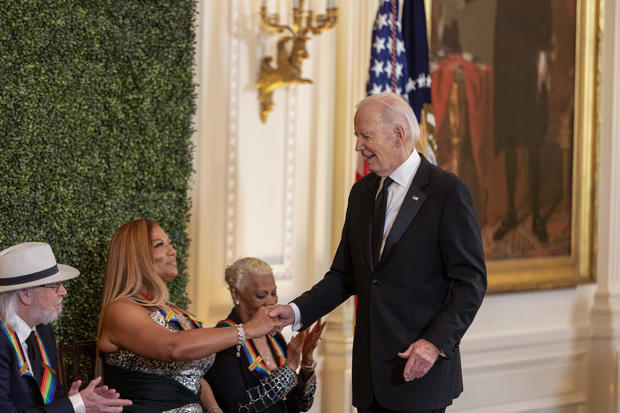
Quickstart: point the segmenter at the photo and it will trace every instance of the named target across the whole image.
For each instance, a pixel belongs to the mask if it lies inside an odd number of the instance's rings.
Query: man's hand
[[[124,399],[120,399],[120,394],[113,389],[110,389],[106,386],[101,386],[97,387],[101,381],[101,377],[97,377],[90,382],[87,387],[80,391],[79,393],[84,403],[87,413],[113,413],[122,412],[124,406],[128,406],[132,404],[131,400]],[[75,394],[79,388],[80,382],[79,380],[72,384],[69,395]]]
[[[414,379],[423,377],[430,369],[438,358],[440,351],[437,347],[427,340],[423,339],[419,339],[411,344],[404,353],[398,353],[398,356],[404,359],[408,359],[403,372],[403,376],[406,382],[410,382]]]
[[[273,331],[278,329],[281,330],[283,326],[281,324],[280,320],[270,315],[271,311],[271,307],[265,306],[261,306],[254,314],[248,322],[244,323],[244,327],[246,339],[256,338],[265,336]]]
[[[281,327],[278,329],[274,329],[271,331],[271,335],[278,333],[282,330],[282,328],[288,325],[293,324],[295,315],[293,310],[290,305],[274,305],[269,313],[270,317],[278,319],[281,323]]]

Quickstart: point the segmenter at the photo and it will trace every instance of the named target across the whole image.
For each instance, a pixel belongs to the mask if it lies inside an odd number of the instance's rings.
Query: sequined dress
[[[188,361],[165,361],[149,359],[127,350],[122,350],[112,353],[104,353],[104,374],[105,384],[117,390],[123,398],[127,398],[133,400],[133,405],[124,408],[123,412],[135,412],[196,413],[203,413],[200,401],[200,379],[208,370],[212,366],[215,359],[215,354],[198,360]],[[183,330],[175,320],[167,321],[157,309],[150,313],[150,317],[158,324],[163,326],[172,331],[177,332]],[[188,326],[193,326],[183,314],[175,314],[179,321]]]

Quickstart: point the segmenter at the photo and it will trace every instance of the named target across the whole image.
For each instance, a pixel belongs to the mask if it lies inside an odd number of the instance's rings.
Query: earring
[[[238,300],[234,300],[234,304],[237,305],[239,305],[239,301]]]

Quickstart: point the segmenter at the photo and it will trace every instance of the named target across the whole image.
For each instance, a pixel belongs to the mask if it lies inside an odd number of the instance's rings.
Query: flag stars
[[[400,40],[397,40],[397,44],[396,51],[397,49],[397,54],[400,55],[400,54],[405,52],[405,48],[404,41]]]
[[[425,87],[426,83],[426,76],[423,74],[425,73],[420,73],[417,79],[416,80],[418,89],[419,88]]]
[[[382,92],[382,86],[375,83],[374,82],[371,91],[370,89],[370,94],[372,95],[377,94]]]
[[[388,25],[389,25],[388,20],[388,14],[380,14],[376,22],[377,29],[380,30],[384,27]]]
[[[385,49],[385,38],[379,37],[378,36],[375,40],[374,44],[373,42],[373,47],[376,51],[377,55],[378,54],[383,50]]]
[[[406,85],[406,91],[408,92],[415,91],[416,89],[416,82],[414,82],[410,77]]]
[[[400,63],[397,63],[396,66],[395,70],[396,74],[396,77],[399,78],[403,75],[403,71],[404,65]]]
[[[382,73],[384,72],[383,66],[383,62],[380,61],[376,59],[374,59],[374,64],[372,68],[371,69],[375,74],[376,78],[377,77]]]

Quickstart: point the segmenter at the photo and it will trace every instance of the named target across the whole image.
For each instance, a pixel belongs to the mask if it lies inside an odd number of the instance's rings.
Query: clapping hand
[[[128,406],[132,404],[131,400],[124,399],[120,399],[120,394],[113,389],[108,388],[108,386],[98,386],[102,379],[100,376],[90,381],[87,387],[80,391],[81,379],[73,382],[68,393],[69,397],[79,392],[82,399],[87,413],[113,413],[122,412],[124,406]]]
[[[305,346],[308,334],[308,330],[306,330],[301,332],[292,338],[289,343],[287,347],[287,357],[286,362],[293,370],[297,370],[301,357],[302,352]]]
[[[326,322],[324,322],[319,318],[312,329],[308,329],[308,334],[305,339],[302,354],[302,366],[312,366],[314,363],[313,353],[318,344],[324,329]]]

